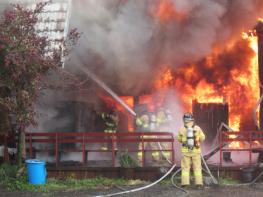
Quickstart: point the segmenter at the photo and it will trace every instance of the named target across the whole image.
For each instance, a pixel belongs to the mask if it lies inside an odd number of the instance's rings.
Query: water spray
[[[95,82],[109,94],[120,104],[130,113],[134,116],[136,116],[136,114],[122,99],[114,92],[102,81],[93,73],[86,67],[80,66],[78,66],[82,71],[88,75],[88,77],[89,77]]]

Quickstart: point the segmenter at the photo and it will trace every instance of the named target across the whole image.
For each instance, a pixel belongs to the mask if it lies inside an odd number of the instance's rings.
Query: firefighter
[[[205,136],[201,128],[195,124],[193,115],[190,113],[185,113],[183,117],[184,126],[179,129],[178,135],[177,137],[179,142],[182,143],[181,154],[182,152],[181,165],[181,182],[182,186],[186,186],[190,185],[190,172],[191,162],[192,160],[193,169],[195,180],[195,184],[200,188],[203,184],[202,172],[201,161],[201,149],[200,144],[205,138]]]
[[[156,118],[157,126],[160,131],[168,131],[166,132],[170,131],[171,124],[173,119],[171,112],[169,109],[159,108],[157,112]]]
[[[151,107],[150,106],[149,111],[144,111],[136,118],[136,122],[137,130],[140,132],[152,132],[156,131],[156,116],[153,111],[153,107]],[[149,145],[151,149],[157,150],[158,148],[156,143],[154,142],[149,142],[151,143],[145,142],[144,143],[144,149]],[[160,160],[159,159],[159,151],[153,151],[151,152],[152,158],[156,161]],[[142,152],[140,151],[137,155],[139,160],[142,161]],[[144,136],[144,139],[148,139],[152,138],[152,136]],[[142,149],[142,143],[139,143],[139,150],[143,150]]]
[[[157,114],[157,125],[158,131],[169,132],[171,132],[171,124],[173,119],[172,116],[171,111],[169,109],[165,109],[161,107],[161,108],[158,109]],[[163,151],[161,152],[165,160],[166,159],[171,157],[171,152],[169,151]],[[160,143],[162,149],[167,149],[165,150],[171,149],[170,143]]]
[[[117,128],[119,120],[117,112],[114,110],[112,110],[108,113],[101,113],[101,118],[103,119],[104,123],[104,133],[110,133],[108,134],[115,133],[116,133]],[[104,143],[102,147],[102,150],[108,150],[108,148],[107,143]],[[115,145],[115,149],[117,149],[116,144],[115,142],[114,147]]]
[[[157,124],[158,130],[162,131],[160,130],[162,130],[162,126],[166,121],[166,116],[164,108],[159,108],[157,111],[156,117],[157,115],[156,119],[157,117]]]
[[[136,117],[136,121],[137,131],[142,132],[149,131],[149,118],[148,114],[144,111],[141,113],[142,114]]]

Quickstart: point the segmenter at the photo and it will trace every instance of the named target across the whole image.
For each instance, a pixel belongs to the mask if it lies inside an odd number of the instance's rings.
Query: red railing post
[[[29,141],[30,145],[29,143],[30,146],[29,147],[30,159],[32,159],[32,133],[30,133],[29,136]]]
[[[111,139],[112,147],[111,145],[112,149],[112,162],[114,168],[115,166],[115,147],[114,140],[115,142],[114,137],[115,133],[113,131],[111,134]]]
[[[85,133],[82,133],[82,152],[83,166],[86,162],[86,158],[85,145]]]
[[[220,153],[219,155],[220,159],[220,166],[222,166],[222,147],[223,149],[222,144],[222,135],[223,131],[221,131],[219,137]]]
[[[252,161],[251,162],[252,158],[252,134],[251,136],[252,131],[249,131],[249,165],[250,165]]]
[[[58,167],[58,159],[59,161],[58,156],[58,134],[56,131],[56,135],[54,136],[56,136],[55,141],[55,155],[56,163],[56,167]]]
[[[172,154],[171,152],[172,156],[171,154],[172,158],[172,163],[175,164],[175,153],[173,152],[175,152],[174,148],[174,144],[175,140],[173,133],[172,136]]]
[[[142,151],[141,149],[142,153],[142,167],[146,166],[145,165],[145,156],[144,143],[144,133],[142,133],[141,141],[142,143]]]

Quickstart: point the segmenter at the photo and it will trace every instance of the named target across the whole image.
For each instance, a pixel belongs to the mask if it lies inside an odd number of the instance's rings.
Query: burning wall
[[[192,110],[193,110],[193,114],[195,118],[195,122],[202,128],[205,133],[206,137],[206,145],[213,145],[216,143],[214,142],[218,140],[217,132],[222,122],[228,125],[228,115],[229,113],[228,108],[228,104],[226,103],[199,103],[195,101],[193,101]]]
[[[178,104],[183,106],[183,111],[191,109],[191,100],[196,99],[200,102],[221,102],[225,101],[229,103],[230,119],[230,124],[235,130],[253,128],[252,109],[259,96],[258,86],[257,67],[254,61],[256,57],[254,46],[256,37],[242,36],[242,31],[252,29],[263,8],[263,2],[258,0],[248,1],[243,0],[233,1],[198,0],[194,1],[188,0],[183,1],[175,0],[131,0],[116,0],[102,1],[83,0],[73,2],[72,15],[70,24],[79,28],[83,33],[80,44],[68,65],[68,69],[75,71],[75,67],[69,65],[76,65],[87,66],[120,95],[138,96],[160,91],[164,98],[169,90],[176,91]]]
[[[73,0],[70,25],[79,29],[83,34],[79,44],[66,67],[70,71],[79,73],[75,65],[87,66],[108,85],[120,95],[138,96],[155,92],[162,97],[166,97],[167,92],[175,91],[176,101],[175,113],[180,113],[191,108],[191,100],[196,99],[200,102],[229,102],[230,118],[230,125],[238,130],[241,121],[240,128],[248,128],[253,127],[251,110],[259,96],[257,71],[255,48],[255,37],[242,38],[242,32],[253,28],[263,9],[263,2],[259,0],[224,0],[220,1],[216,0],[131,0]],[[6,5],[6,0],[0,0],[1,5]],[[23,0],[22,2],[34,1],[36,0]],[[184,107],[178,111],[178,106]],[[181,121],[179,114],[177,122]],[[11,2],[18,2],[17,0]]]
[[[230,126],[237,130],[242,129],[250,129],[254,128],[254,123],[252,119],[252,112],[259,97],[258,74],[257,64],[253,60],[257,53],[251,48],[252,40],[245,39],[237,42],[229,48],[218,53],[213,53],[199,61],[194,63],[179,67],[179,69],[175,70],[175,86],[183,95],[185,103],[189,105],[193,99],[198,99],[199,102],[228,102],[230,109]]]

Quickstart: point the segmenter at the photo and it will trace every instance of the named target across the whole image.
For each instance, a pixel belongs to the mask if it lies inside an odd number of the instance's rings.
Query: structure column
[[[263,22],[258,22],[258,23],[255,29],[256,29],[258,40],[258,65],[259,75],[260,93],[260,97],[263,93]],[[259,117],[259,124],[261,131],[263,128],[263,104],[262,102],[260,106]]]

